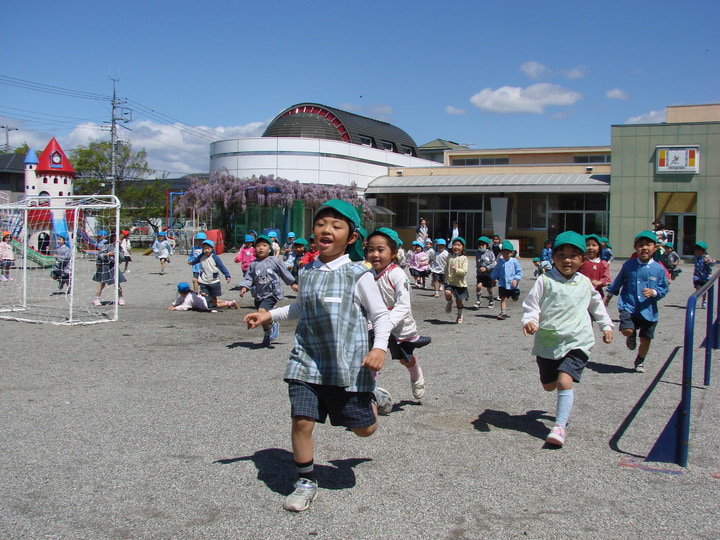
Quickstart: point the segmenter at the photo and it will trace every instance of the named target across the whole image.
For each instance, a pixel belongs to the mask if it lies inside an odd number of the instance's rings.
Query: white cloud
[[[545,77],[549,77],[552,73],[550,69],[538,62],[534,61],[529,61],[524,63],[520,66],[520,70],[527,76],[532,79],[539,79]]]
[[[129,125],[131,132],[118,127],[119,138],[131,142],[135,150],[146,149],[148,164],[160,176],[164,173],[171,177],[192,173],[209,171],[209,146],[211,142],[225,139],[255,137],[261,136],[268,122],[253,122],[243,126],[221,126],[217,127],[199,126],[194,127],[181,124],[158,124],[149,120],[134,121]],[[99,125],[89,123],[77,125],[68,136],[62,138],[61,144],[67,151],[80,145],[87,145],[90,141],[109,140],[110,135],[106,130],[101,130]],[[47,143],[46,141],[38,150],[42,150]]]
[[[467,113],[466,109],[457,108],[453,106],[446,106],[445,109],[446,114],[451,115],[466,115]]]
[[[629,95],[620,89],[616,88],[607,91],[605,95],[607,99],[615,99],[624,101],[629,99]]]
[[[510,113],[523,113],[528,112],[536,114],[542,114],[546,106],[571,106],[582,98],[582,94],[555,84],[545,83],[539,83],[525,88],[505,86],[495,90],[488,88],[484,89],[470,98],[472,104],[483,111],[503,114]]]
[[[580,79],[586,77],[589,70],[586,66],[577,66],[568,70],[563,70],[562,73],[566,78],[572,80],[576,79]]]
[[[663,110],[657,111],[651,111],[647,113],[629,118],[625,123],[629,124],[661,123],[666,121],[666,110]]]

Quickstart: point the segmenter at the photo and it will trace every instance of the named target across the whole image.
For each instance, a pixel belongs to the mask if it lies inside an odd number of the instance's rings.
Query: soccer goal
[[[120,201],[114,196],[94,195],[90,196],[48,197],[29,197],[14,203],[0,203],[0,221],[3,237],[2,241],[11,244],[14,261],[3,260],[0,278],[0,318],[26,322],[70,325],[109,322],[118,320],[118,292],[114,285],[107,285],[101,302],[94,302],[99,284],[97,280],[102,261],[104,274],[114,277],[113,283],[118,283],[120,264],[115,264],[119,259],[119,244],[112,242],[119,232]]]

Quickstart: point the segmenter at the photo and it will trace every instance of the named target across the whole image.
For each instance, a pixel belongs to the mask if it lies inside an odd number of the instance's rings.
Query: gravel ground
[[[702,386],[702,350],[697,349],[689,467],[644,461],[679,401],[685,303],[692,291],[689,265],[661,306],[661,318],[644,375],[631,372],[633,356],[617,333],[613,344],[597,343],[576,395],[566,446],[555,450],[543,444],[554,416],[555,396],[542,391],[531,351],[532,339],[521,335],[519,303],[511,305],[509,320],[496,321],[497,309],[467,309],[464,323],[458,326],[429,291],[413,291],[413,308],[421,333],[432,336],[433,343],[419,352],[429,390],[422,403],[413,401],[406,369],[390,360],[380,375],[381,385],[392,392],[397,403],[373,437],[363,440],[338,427],[318,425],[315,432],[320,493],[309,511],[297,515],[281,509],[294,477],[290,443],[289,402],[282,376],[295,325],[281,322],[281,335],[271,348],[258,348],[262,332],[246,330],[240,319],[253,306],[250,297],[240,300],[240,309],[211,314],[167,312],[177,281],[188,280],[189,268],[176,256],[163,277],[154,258],[136,255],[124,289],[127,302],[116,323],[71,327],[0,321],[4,338],[0,398],[0,538],[327,538],[548,538],[578,536],[585,538],[719,538],[720,490],[718,368],[711,387]],[[228,253],[223,256],[237,283],[241,272]],[[521,281],[524,294],[531,288],[532,276]],[[526,276],[532,275],[530,261],[523,260]],[[226,286],[224,298],[238,298]],[[609,311],[617,319],[615,301]]]

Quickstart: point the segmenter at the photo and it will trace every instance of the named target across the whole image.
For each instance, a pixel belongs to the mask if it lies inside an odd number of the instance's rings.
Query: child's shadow
[[[546,411],[531,410],[524,414],[520,415],[511,415],[504,411],[486,409],[477,419],[472,422],[475,429],[481,431],[490,432],[490,425],[502,429],[513,430],[526,433],[544,441],[549,431],[549,430],[541,420],[554,420],[554,416],[549,416]]]
[[[594,362],[588,362],[586,365],[587,368],[598,373],[608,374],[627,373],[634,373],[634,369],[629,367],[614,365],[606,364],[602,364]]]
[[[294,464],[292,453],[286,450],[277,448],[270,448],[255,452],[254,455],[227,459],[221,459],[214,462],[220,464],[229,464],[242,461],[252,461],[258,471],[257,478],[265,483],[269,489],[276,493],[287,496],[293,491],[293,482],[297,474]],[[314,466],[318,484],[324,489],[331,489],[335,490],[353,488],[357,482],[353,468],[363,462],[372,461],[368,458],[354,458],[356,459],[333,460],[329,461],[334,466],[318,465]]]

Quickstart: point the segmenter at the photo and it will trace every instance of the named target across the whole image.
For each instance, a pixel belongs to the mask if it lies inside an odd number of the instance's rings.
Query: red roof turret
[[[76,173],[69,160],[56,139],[53,137],[38,158],[37,172],[40,177],[44,173],[56,174],[60,173],[74,177]]]

